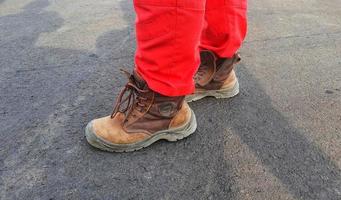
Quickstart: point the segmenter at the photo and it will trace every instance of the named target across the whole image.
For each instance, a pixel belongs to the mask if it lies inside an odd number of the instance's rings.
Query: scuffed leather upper
[[[131,83],[137,86],[142,92],[140,93],[136,91],[136,96],[133,98],[139,98],[139,101],[135,101],[129,108],[128,110],[124,109],[123,112],[118,109],[111,118],[110,116],[97,119],[94,120],[92,127],[95,134],[102,139],[115,144],[129,144],[138,142],[147,139],[157,132],[174,128],[179,127],[185,124],[190,120],[191,114],[190,109],[186,102],[184,102],[184,96],[176,97],[170,97],[164,96],[149,89],[148,85],[146,83],[138,74],[134,73],[130,79]]]
[[[200,89],[213,90],[217,90],[221,88],[229,77],[234,67],[234,64],[238,63],[240,60],[239,54],[235,54],[232,58],[219,58],[211,51],[204,50],[206,51],[201,51],[200,55],[201,57],[201,64],[195,76],[196,86],[196,88]]]

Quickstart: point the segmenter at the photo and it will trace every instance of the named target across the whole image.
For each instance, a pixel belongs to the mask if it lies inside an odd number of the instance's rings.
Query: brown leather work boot
[[[196,83],[196,88],[194,93],[186,97],[186,101],[190,102],[198,100],[208,96],[211,96],[217,98],[229,98],[234,96],[239,93],[239,85],[238,80],[233,69],[235,64],[241,60],[238,54],[236,54],[231,58],[218,58],[213,52],[205,50],[200,52],[201,59],[201,63],[197,73],[194,78]]]
[[[176,141],[184,138],[195,132],[197,125],[195,115],[188,105],[184,100],[184,96],[174,97],[164,96],[151,90],[146,83],[136,72],[132,75],[126,72],[129,77],[129,81],[121,92],[118,98],[112,115],[94,120],[87,125],[85,133],[87,141],[93,146],[103,150],[114,152],[125,152],[137,150],[150,145],[158,140],[163,139],[170,141]]]

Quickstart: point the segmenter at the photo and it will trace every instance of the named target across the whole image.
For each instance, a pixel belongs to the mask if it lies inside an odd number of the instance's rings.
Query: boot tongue
[[[141,89],[146,89],[144,88],[148,87],[146,83],[138,73],[134,70],[133,75],[135,82],[137,87]]]

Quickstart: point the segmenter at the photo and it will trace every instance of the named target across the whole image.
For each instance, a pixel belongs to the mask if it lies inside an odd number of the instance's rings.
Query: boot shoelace
[[[195,81],[197,82],[201,80],[202,78],[206,73],[206,71],[201,69],[202,68],[199,68],[194,78]]]
[[[199,85],[205,85],[207,84],[213,79],[215,71],[216,71],[216,67],[214,64],[213,68],[214,67],[213,71],[214,70],[210,77],[208,77],[208,81],[207,79],[204,83],[200,83],[204,77],[206,77],[209,72],[208,73],[209,66],[205,65],[201,64],[203,65],[200,65],[198,70],[194,77],[195,82],[198,83],[199,83]]]
[[[132,117],[136,117],[136,113],[133,112],[134,109],[138,110],[139,112],[143,112],[143,109],[147,106],[146,103],[142,103],[148,99],[147,97],[143,97],[141,94],[149,92],[149,90],[144,90],[139,88],[136,84],[134,78],[127,72],[124,73],[129,74],[129,81],[125,86],[120,93],[118,97],[112,113],[110,118],[114,118],[115,116],[118,112],[125,113],[124,123],[125,122],[126,122],[128,118],[128,116],[132,115]],[[126,103],[126,105],[124,109],[120,108]],[[124,98],[122,97],[124,97],[127,92],[129,94]]]

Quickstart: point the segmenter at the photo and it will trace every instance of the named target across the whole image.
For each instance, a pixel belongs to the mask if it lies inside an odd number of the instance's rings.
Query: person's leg
[[[237,51],[240,47],[246,35],[247,29],[247,0],[207,0],[206,6],[205,19],[205,25],[202,33],[201,42],[201,49],[213,51],[218,57],[227,58],[231,58]]]
[[[205,21],[205,25],[202,33],[201,42],[201,64],[195,77],[196,81],[196,91],[191,95],[187,96],[187,101],[193,101],[198,100],[207,96],[212,96],[218,98],[229,98],[239,94],[239,84],[237,78],[233,69],[235,64],[241,60],[236,53],[240,47],[246,35],[247,27],[247,15],[246,17],[247,0],[207,0],[206,4]]]
[[[199,46],[204,17],[205,0],[135,0],[134,3],[137,15],[136,25],[137,37],[137,49],[135,59],[136,67],[134,73],[129,75],[129,81],[119,96],[114,110],[111,116],[93,120],[86,126],[86,138],[91,145],[103,150],[120,152],[137,150],[150,145],[161,138],[170,141],[175,141],[188,136],[196,130],[196,120],[193,112],[184,100],[186,94],[190,94],[194,89],[193,76],[199,65]]]
[[[194,92],[194,86],[193,77],[200,63],[199,49],[200,37],[204,22],[205,0],[134,0],[134,3],[137,16],[136,24],[137,48],[135,60],[136,64],[136,70],[148,84],[150,88],[164,95],[173,96],[186,95]]]

